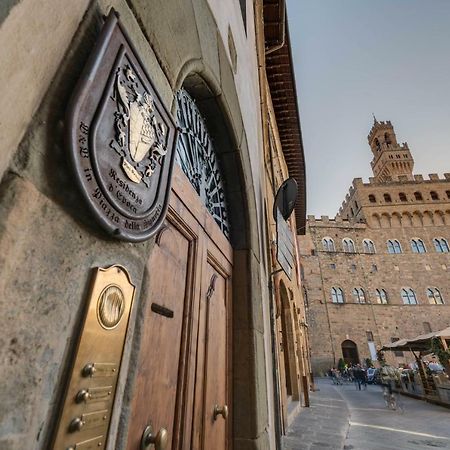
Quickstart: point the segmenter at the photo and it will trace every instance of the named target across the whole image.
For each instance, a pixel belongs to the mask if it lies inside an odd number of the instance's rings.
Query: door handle
[[[220,406],[216,404],[214,407],[213,417],[215,421],[216,419],[217,421],[217,416],[222,415],[223,419],[227,419],[228,415],[228,406],[226,405]]]
[[[154,445],[155,450],[165,450],[169,439],[168,436],[168,431],[164,428],[160,428],[156,435],[153,434],[153,430],[151,425],[148,425],[145,429],[142,436],[141,441],[141,450],[146,450],[150,448],[150,446]]]

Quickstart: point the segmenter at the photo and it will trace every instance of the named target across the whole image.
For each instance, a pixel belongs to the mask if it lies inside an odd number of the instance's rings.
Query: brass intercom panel
[[[54,450],[100,450],[106,448],[106,442],[127,329],[135,289],[125,268],[116,265],[105,269],[101,268],[96,269],[88,303],[87,311],[76,353],[75,359],[53,447]]]

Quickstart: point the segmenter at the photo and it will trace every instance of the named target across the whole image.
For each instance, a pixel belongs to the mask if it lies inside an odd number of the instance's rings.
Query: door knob
[[[156,435],[153,434],[153,430],[150,424],[145,429],[142,436],[141,441],[141,450],[145,450],[149,449],[151,445],[154,445],[155,450],[165,450],[169,439],[168,436],[168,432],[165,428],[161,428]]]
[[[214,420],[217,420],[217,416],[221,414],[224,419],[227,419],[228,415],[228,406],[226,405],[221,406],[217,405],[215,405],[214,408],[213,416]]]

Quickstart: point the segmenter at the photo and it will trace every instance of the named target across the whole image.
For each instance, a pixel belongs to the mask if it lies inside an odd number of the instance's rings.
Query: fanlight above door
[[[229,238],[229,224],[223,182],[214,147],[202,116],[194,100],[185,90],[181,89],[177,94],[177,124],[179,128],[179,135],[177,145],[176,160],[210,213],[224,234]]]

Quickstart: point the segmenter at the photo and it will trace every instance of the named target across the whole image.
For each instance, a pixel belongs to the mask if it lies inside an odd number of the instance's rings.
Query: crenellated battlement
[[[309,226],[324,227],[353,228],[364,228],[368,225],[366,223],[355,220],[355,218],[349,218],[351,219],[344,218],[338,214],[334,218],[329,216],[325,215],[318,217],[313,216],[315,215],[307,215],[307,222]]]
[[[358,220],[365,220],[365,212],[368,207],[385,207],[391,209],[402,206],[402,208],[409,205],[420,205],[426,209],[433,205],[444,202],[446,203],[450,201],[450,173],[445,173],[442,175],[435,173],[425,176],[421,174],[414,174],[413,179],[409,179],[405,176],[400,176],[399,180],[382,182],[372,177],[369,178],[368,182],[364,182],[362,178],[355,178],[346,195],[338,211],[338,215],[345,217],[354,217]],[[400,199],[400,192],[402,196]]]
[[[414,183],[417,181],[428,183],[433,182],[446,182],[450,181],[450,173],[444,173],[440,175],[436,173],[435,173],[425,175],[421,174],[413,174],[414,180],[395,180],[383,182],[378,181],[373,177],[369,177],[366,182],[363,178],[354,178],[352,184],[353,185],[349,187],[349,191],[347,195],[351,195],[355,189],[362,185],[366,187],[371,185],[376,186],[382,186],[395,185],[409,183]]]

